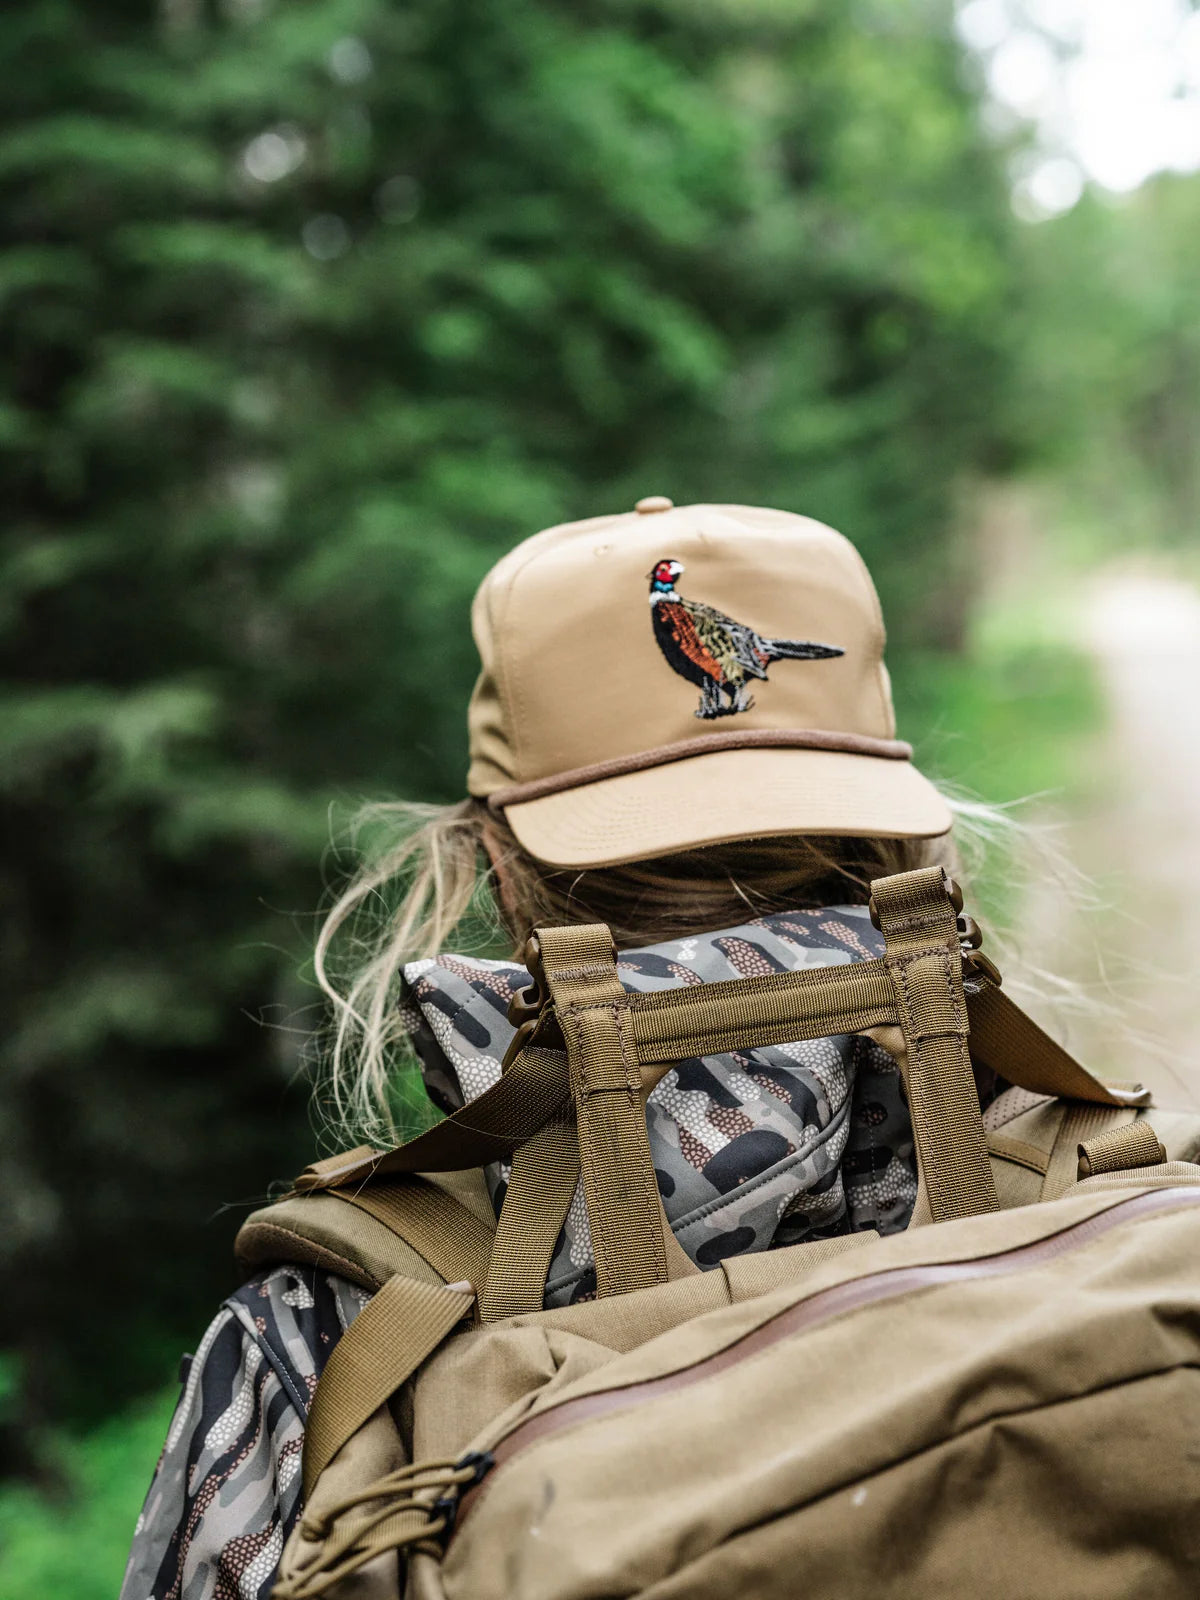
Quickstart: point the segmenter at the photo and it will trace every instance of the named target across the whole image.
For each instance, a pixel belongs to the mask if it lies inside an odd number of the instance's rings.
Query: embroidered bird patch
[[[657,562],[650,574],[650,603],[655,639],[673,671],[700,688],[700,703],[694,715],[707,720],[750,710],[755,702],[747,687],[747,679],[767,680],[768,666],[781,659],[812,660],[843,656],[842,647],[802,641],[765,638],[746,624],[741,624],[710,605],[680,596],[674,587],[684,568],[678,560],[664,559]]]

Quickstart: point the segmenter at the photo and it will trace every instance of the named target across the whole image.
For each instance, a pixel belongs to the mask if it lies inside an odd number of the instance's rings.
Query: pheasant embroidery
[[[679,561],[666,559],[658,561],[650,574],[650,602],[655,638],[665,658],[674,671],[701,689],[700,703],[694,715],[705,720],[750,710],[755,702],[746,685],[750,677],[766,681],[769,664],[781,659],[816,660],[844,655],[841,647],[801,641],[766,638],[709,605],[679,596],[674,586],[684,569]]]

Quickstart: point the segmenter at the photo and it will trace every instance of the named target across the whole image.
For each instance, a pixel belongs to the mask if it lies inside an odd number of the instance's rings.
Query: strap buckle
[[[1003,977],[995,962],[980,950],[963,945],[962,953],[964,977],[976,984],[986,982],[997,988],[1002,987]]]
[[[964,896],[961,886],[942,868],[943,886],[948,899],[955,912],[956,930],[961,949],[964,979],[974,984],[986,982],[998,988],[1002,986],[1002,974],[993,960],[982,952],[983,932],[973,917],[964,912]],[[881,922],[875,899],[873,894],[868,903],[868,912],[873,926],[881,931]]]
[[[974,918],[960,910],[956,918],[956,929],[960,942],[964,979],[976,982],[987,982],[998,988],[1002,986],[1003,979],[1000,971],[993,960],[982,952],[983,932]]]
[[[507,1008],[507,1019],[516,1029],[502,1062],[502,1073],[507,1071],[523,1050],[540,1038],[548,1038],[562,1046],[562,1042],[547,984],[540,942],[535,933],[527,940],[521,953],[523,961],[531,977],[531,983],[513,993]]]

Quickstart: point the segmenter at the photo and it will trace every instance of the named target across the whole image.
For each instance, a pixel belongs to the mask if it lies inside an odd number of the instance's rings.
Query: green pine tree
[[[487,566],[517,539],[558,519],[629,507],[642,493],[780,504],[834,521],[858,541],[877,572],[898,639],[953,638],[962,603],[951,513],[960,483],[1003,451],[1009,247],[1004,194],[949,37],[947,7],[922,0],[411,0],[160,0],[25,0],[0,30],[2,620],[7,1030],[0,1048],[4,1281],[20,1284],[0,1336],[24,1361],[27,1422],[65,1407],[97,1411],[160,1370],[162,1339],[194,1331],[229,1277],[230,1203],[253,1198],[309,1155],[298,1047],[316,1011],[300,977],[332,805],[379,792],[448,799],[462,790],[470,593]]]

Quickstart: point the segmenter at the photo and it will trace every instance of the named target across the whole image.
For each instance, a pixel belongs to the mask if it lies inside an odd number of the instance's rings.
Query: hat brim
[[[506,807],[504,814],[518,841],[533,857],[549,865],[568,868],[611,866],[737,840],[788,835],[816,835],[900,838],[941,836],[951,828],[953,819],[945,798],[908,761],[835,751],[786,748],[727,749],[607,778]]]

